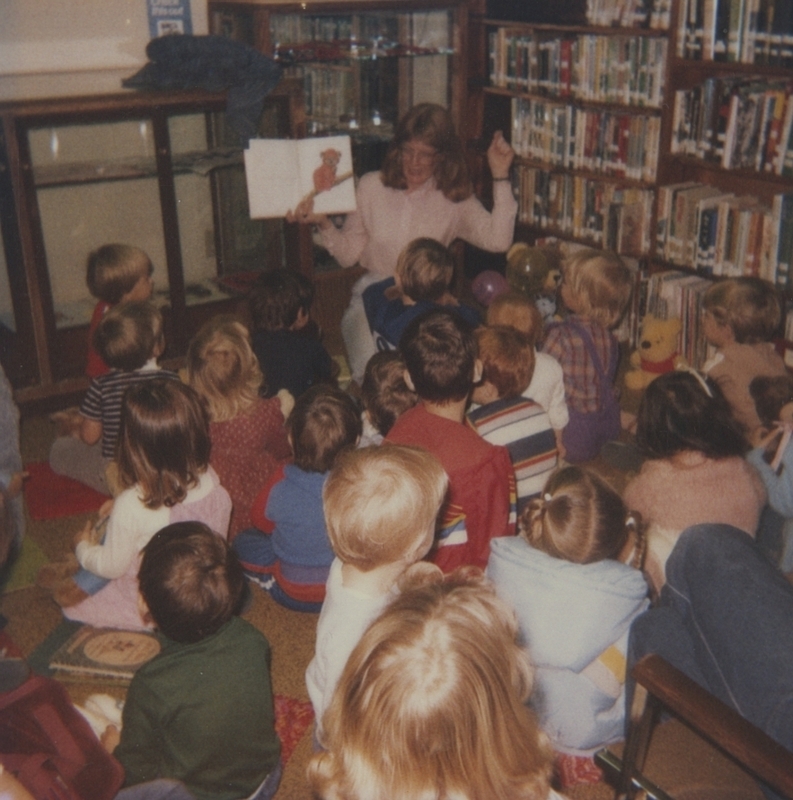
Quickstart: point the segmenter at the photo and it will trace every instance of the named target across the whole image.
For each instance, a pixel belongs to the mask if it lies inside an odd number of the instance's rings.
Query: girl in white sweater
[[[154,379],[129,388],[124,400],[118,455],[120,478],[125,488],[112,503],[103,540],[99,543],[90,522],[75,536],[75,553],[80,566],[94,575],[108,580],[105,585],[90,596],[71,579],[55,588],[54,597],[63,606],[65,617],[100,627],[140,628],[146,626],[137,610],[137,574],[141,550],[160,528],[177,521],[200,521],[225,538],[227,534],[232,502],[209,464],[210,444],[207,413],[195,391],[177,381]]]

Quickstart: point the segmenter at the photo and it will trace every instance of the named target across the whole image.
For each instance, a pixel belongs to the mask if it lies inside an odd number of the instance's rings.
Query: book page
[[[355,210],[356,206],[350,136],[331,136],[327,137],[303,139],[298,142],[300,165],[300,199],[311,197],[314,202],[314,213],[333,214],[345,213]]]
[[[300,195],[298,180],[298,160],[297,151],[298,141],[283,139],[251,139],[244,155],[250,214],[251,219],[284,217],[288,211],[293,210],[299,201]]]
[[[244,153],[250,213],[252,219],[283,217],[305,198],[313,199],[315,213],[326,214],[348,213],[356,208],[350,139],[348,135],[295,140],[275,139],[252,139]]]

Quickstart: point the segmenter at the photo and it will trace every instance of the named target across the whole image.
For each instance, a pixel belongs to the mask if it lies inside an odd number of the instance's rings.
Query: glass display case
[[[284,4],[277,2],[240,2],[213,0],[209,3],[211,30],[255,46],[281,63],[286,75],[301,79],[304,90],[308,134],[350,133],[355,144],[356,171],[360,173],[377,167],[384,151],[381,145],[392,137],[396,121],[414,104],[427,101],[450,107],[459,122],[463,86],[460,56],[462,48],[461,32],[466,27],[466,5],[461,2],[344,3]]]
[[[164,308],[168,357],[182,355],[193,332],[211,314],[235,308],[241,289],[239,274],[286,264],[288,249],[298,250],[281,220],[250,220],[241,143],[225,123],[225,95],[199,91],[167,92],[107,91],[108,75],[97,76],[95,85],[85,73],[74,76],[73,91],[58,97],[36,96],[35,87],[15,85],[9,92],[20,97],[0,99],[3,136],[0,142],[0,228],[3,238],[3,273],[0,284],[0,355],[21,401],[79,390],[84,367],[88,324],[96,301],[87,290],[85,275],[87,254],[103,244],[119,241],[145,249],[154,264],[155,301]],[[300,84],[286,80],[268,97],[259,126],[262,137],[299,136]]]

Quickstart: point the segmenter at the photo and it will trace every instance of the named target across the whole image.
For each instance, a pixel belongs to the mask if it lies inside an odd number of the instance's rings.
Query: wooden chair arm
[[[704,737],[738,761],[750,772],[787,796],[793,797],[793,754],[753,724],[715,697],[658,655],[653,654],[643,657],[634,667],[632,673],[636,681],[665,706]]]

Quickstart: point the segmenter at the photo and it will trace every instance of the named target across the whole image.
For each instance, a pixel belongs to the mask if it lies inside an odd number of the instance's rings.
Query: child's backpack
[[[0,763],[38,800],[111,800],[122,786],[124,774],[120,763],[104,749],[87,722],[75,708],[63,686],[54,680],[34,675],[15,690],[0,695]]]

